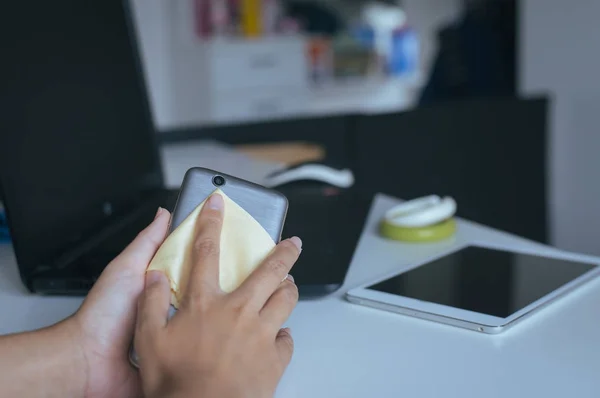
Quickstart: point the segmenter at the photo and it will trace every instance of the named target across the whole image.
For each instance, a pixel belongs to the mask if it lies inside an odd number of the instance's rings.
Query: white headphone
[[[441,198],[436,195],[432,195],[405,202],[392,208],[386,212],[384,218],[389,223],[399,227],[406,227],[411,228],[429,226],[443,221],[453,216],[456,211],[456,202],[450,197]]]

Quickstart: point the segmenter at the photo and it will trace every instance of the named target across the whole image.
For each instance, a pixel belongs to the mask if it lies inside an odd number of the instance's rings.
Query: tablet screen
[[[536,256],[474,246],[470,246],[369,287],[369,289],[435,303],[503,318],[507,317],[596,267],[594,264]]]

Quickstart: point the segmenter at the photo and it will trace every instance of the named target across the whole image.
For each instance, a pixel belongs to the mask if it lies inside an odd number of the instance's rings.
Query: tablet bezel
[[[431,256],[401,271],[395,271],[375,280],[350,290],[346,294],[347,300],[353,303],[411,316],[478,331],[493,334],[502,332],[546,305],[600,274],[600,262],[593,261],[588,257],[564,253],[541,254],[532,250],[524,250],[481,243],[472,242],[458,245],[435,256]],[[489,315],[430,302],[423,301],[404,296],[373,290],[368,287],[409,271],[433,261],[469,247],[476,247],[486,249],[508,251],[512,253],[577,262],[593,265],[594,268],[542,297],[516,312],[505,318]]]

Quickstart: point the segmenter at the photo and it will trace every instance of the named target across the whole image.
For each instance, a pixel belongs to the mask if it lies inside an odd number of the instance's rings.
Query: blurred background
[[[412,0],[365,1],[361,0],[179,0],[167,2],[156,0],[133,0],[136,12],[136,21],[143,48],[144,61],[152,97],[155,122],[161,133],[183,128],[269,120],[295,116],[312,116],[364,112],[377,113],[410,109],[419,103],[478,96],[514,95],[516,91],[516,1]],[[263,87],[262,95],[252,91],[253,87]]]
[[[528,58],[519,51],[527,40],[521,26],[538,23],[536,14],[546,14],[548,5],[530,12],[535,3],[512,0],[395,0],[375,1],[353,0],[174,0],[132,0],[152,105],[155,126],[164,148],[189,148],[197,140],[214,139],[265,160],[295,164],[310,160],[353,169],[360,192],[383,192],[407,199],[432,193],[453,195],[458,201],[460,216],[538,241],[556,244],[571,249],[594,251],[594,245],[572,236],[581,233],[572,220],[574,209],[563,202],[573,200],[556,196],[554,158],[548,160],[549,138],[547,90],[523,90],[532,84],[521,76]],[[534,45],[546,47],[548,43],[542,38]],[[292,144],[282,156],[282,143]]]
[[[286,166],[312,161],[354,170],[357,189],[367,193],[383,192],[406,199],[428,194],[451,195],[457,199],[459,216],[538,241],[585,253],[600,254],[596,233],[600,230],[599,135],[596,131],[596,117],[600,112],[600,82],[594,77],[600,61],[597,41],[599,2],[592,0],[562,1],[544,0],[131,0],[156,133],[162,151],[186,166],[201,165],[203,143],[210,142],[256,160]],[[165,168],[169,185],[177,186],[183,176]]]

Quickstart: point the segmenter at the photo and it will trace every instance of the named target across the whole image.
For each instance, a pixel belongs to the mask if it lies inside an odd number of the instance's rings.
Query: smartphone
[[[282,193],[236,177],[205,168],[196,167],[188,170],[185,174],[177,200],[170,219],[169,233],[175,230],[197,206],[218,188],[247,212],[259,223],[276,243],[280,242],[288,208],[288,200]],[[138,357],[132,344],[129,355],[129,359],[133,366],[138,367]],[[177,312],[172,305],[169,312],[169,319]]]
[[[185,174],[177,201],[171,219],[170,232],[178,227],[193,210],[213,192],[218,188],[253,217],[266,231],[276,243],[280,241],[288,207],[288,199],[281,193],[235,177],[204,168],[191,168]]]

